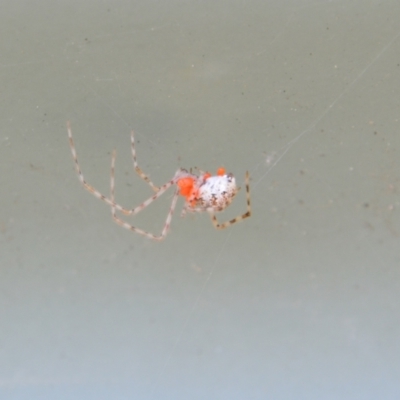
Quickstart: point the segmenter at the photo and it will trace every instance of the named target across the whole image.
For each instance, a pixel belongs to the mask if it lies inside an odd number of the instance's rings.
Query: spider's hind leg
[[[246,190],[246,195],[247,211],[243,214],[223,223],[219,223],[214,213],[210,213],[211,220],[213,224],[216,229],[224,229],[230,226],[235,223],[239,222],[251,216],[251,204],[250,193],[249,178],[249,174],[250,173],[246,172],[245,184]]]

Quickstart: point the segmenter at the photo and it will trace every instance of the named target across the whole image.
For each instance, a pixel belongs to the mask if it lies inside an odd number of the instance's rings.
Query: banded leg
[[[216,229],[224,229],[235,223],[239,222],[251,216],[251,208],[250,193],[249,178],[249,174],[247,170],[245,179],[246,193],[247,211],[243,214],[223,223],[219,223],[215,215],[215,213],[210,213],[211,219],[213,224]]]
[[[163,240],[166,236],[168,232],[171,222],[172,218],[177,202],[179,194],[179,190],[176,190],[172,200],[171,206],[169,211],[162,231],[160,235],[155,235],[151,233],[147,232],[128,223],[119,218],[116,213],[117,208],[115,206],[115,160],[116,154],[114,150],[112,154],[111,167],[111,179],[110,183],[111,187],[111,203],[112,201],[111,209],[112,217],[115,222],[122,227],[147,237],[148,238],[156,240]],[[131,214],[132,215],[136,214],[141,211],[159,197],[170,187],[176,182],[172,180],[161,187],[156,194],[151,197],[136,208]]]
[[[78,159],[72,135],[72,131],[71,128],[70,123],[68,120],[67,127],[70,147],[76,170],[80,181],[84,188],[96,197],[111,206],[116,208],[119,211],[127,215],[134,215],[142,210],[141,206],[130,209],[125,208],[115,202],[104,195],[86,181],[81,170]],[[172,180],[160,188],[153,185],[154,191],[157,187],[157,194],[161,195],[176,181]],[[154,198],[160,197],[158,195]],[[161,193],[159,192],[163,189]]]
[[[142,170],[138,165],[136,158],[135,144],[134,139],[134,132],[132,129],[131,134],[131,150],[134,168],[137,173],[143,180],[149,184],[152,189],[156,192],[159,190],[159,187],[155,186],[150,179]]]

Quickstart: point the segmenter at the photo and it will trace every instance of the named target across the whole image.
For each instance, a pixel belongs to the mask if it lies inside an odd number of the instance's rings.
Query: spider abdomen
[[[198,193],[198,201],[201,207],[208,208],[212,208],[216,211],[220,211],[227,207],[232,201],[238,190],[234,176],[231,174],[225,174],[223,175],[211,176],[206,179],[199,188]]]

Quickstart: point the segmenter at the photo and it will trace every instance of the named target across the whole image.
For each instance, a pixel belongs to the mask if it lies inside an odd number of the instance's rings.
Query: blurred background
[[[400,398],[400,216],[399,98],[400,84],[400,3],[369,1],[118,1],[50,2],[7,1],[0,16],[0,163],[1,167],[0,256],[0,398],[11,399],[396,399]],[[83,189],[77,178],[67,139],[66,120],[70,120],[83,173],[90,184],[108,196],[111,150],[117,149],[116,194],[119,203],[131,208],[152,195],[149,188],[133,171],[130,150],[130,129],[135,129],[139,165],[158,186],[170,179],[178,168],[196,167],[213,172],[221,165],[234,174],[242,187],[247,169],[251,175],[252,217],[223,231],[215,231],[207,215],[197,214],[180,218],[181,199],[165,242],[157,243],[113,224],[109,207]],[[156,234],[161,231],[172,197],[172,190],[129,222]],[[218,217],[223,221],[245,212],[245,193],[242,189],[232,205]]]

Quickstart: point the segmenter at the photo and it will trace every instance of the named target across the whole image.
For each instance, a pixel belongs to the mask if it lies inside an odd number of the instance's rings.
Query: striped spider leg
[[[216,229],[224,229],[251,216],[250,192],[249,183],[249,172],[246,173],[246,190],[247,212],[223,223],[218,223],[215,213],[224,210],[232,201],[239,189],[236,185],[235,177],[230,173],[226,173],[224,168],[219,168],[216,175],[201,171],[195,174],[184,169],[178,169],[172,179],[160,187],[155,186],[149,178],[140,168],[137,164],[133,130],[131,134],[131,150],[134,168],[137,173],[155,192],[152,196],[136,207],[128,209],[115,202],[115,166],[116,152],[113,150],[111,161],[110,198],[105,196],[92,186],[87,183],[80,168],[69,122],[67,122],[67,127],[70,147],[78,177],[84,188],[111,207],[112,218],[120,226],[154,240],[163,240],[168,232],[179,195],[185,197],[185,204],[182,212],[182,216],[187,212],[208,212]],[[117,216],[117,211],[127,215],[134,216],[143,210],[175,184],[176,188],[165,223],[160,235],[155,235],[134,226],[124,221]]]
[[[88,184],[83,175],[78,159],[72,135],[72,131],[68,120],[67,127],[70,147],[78,177],[84,188],[94,195],[96,197],[111,206],[113,220],[118,224],[128,229],[136,232],[152,239],[158,240],[162,240],[167,234],[174,209],[176,205],[178,194],[175,193],[170,210],[167,216],[166,222],[162,232],[159,236],[152,234],[130,225],[116,216],[116,209],[126,215],[134,215],[140,212],[168,190],[173,185],[176,183],[176,178],[174,178],[159,188],[155,186],[146,174],[145,175],[138,165],[136,158],[136,154],[134,144],[134,132],[131,133],[131,150],[134,167],[135,170],[142,179],[150,185],[150,186],[156,193],[148,199],[138,206],[131,209],[128,209],[115,202],[114,190],[115,182],[114,176],[116,152],[115,149],[112,154],[111,169],[111,198],[108,198],[97,190],[92,185]],[[176,176],[178,176],[181,170],[177,170]]]
[[[112,156],[111,165],[111,178],[110,182],[111,190],[111,211],[113,220],[119,225],[127,229],[145,236],[151,239],[158,240],[163,240],[167,234],[169,229],[172,218],[172,216],[176,206],[179,194],[179,190],[176,190],[172,200],[171,204],[162,232],[158,236],[138,228],[124,221],[117,216],[116,211],[117,209],[115,201],[115,163],[116,153],[114,149]],[[144,209],[157,199],[171,187],[175,184],[178,177],[181,171],[179,169],[176,173],[174,178],[159,188],[157,192],[151,197],[135,208],[123,213],[126,215],[135,215]]]

